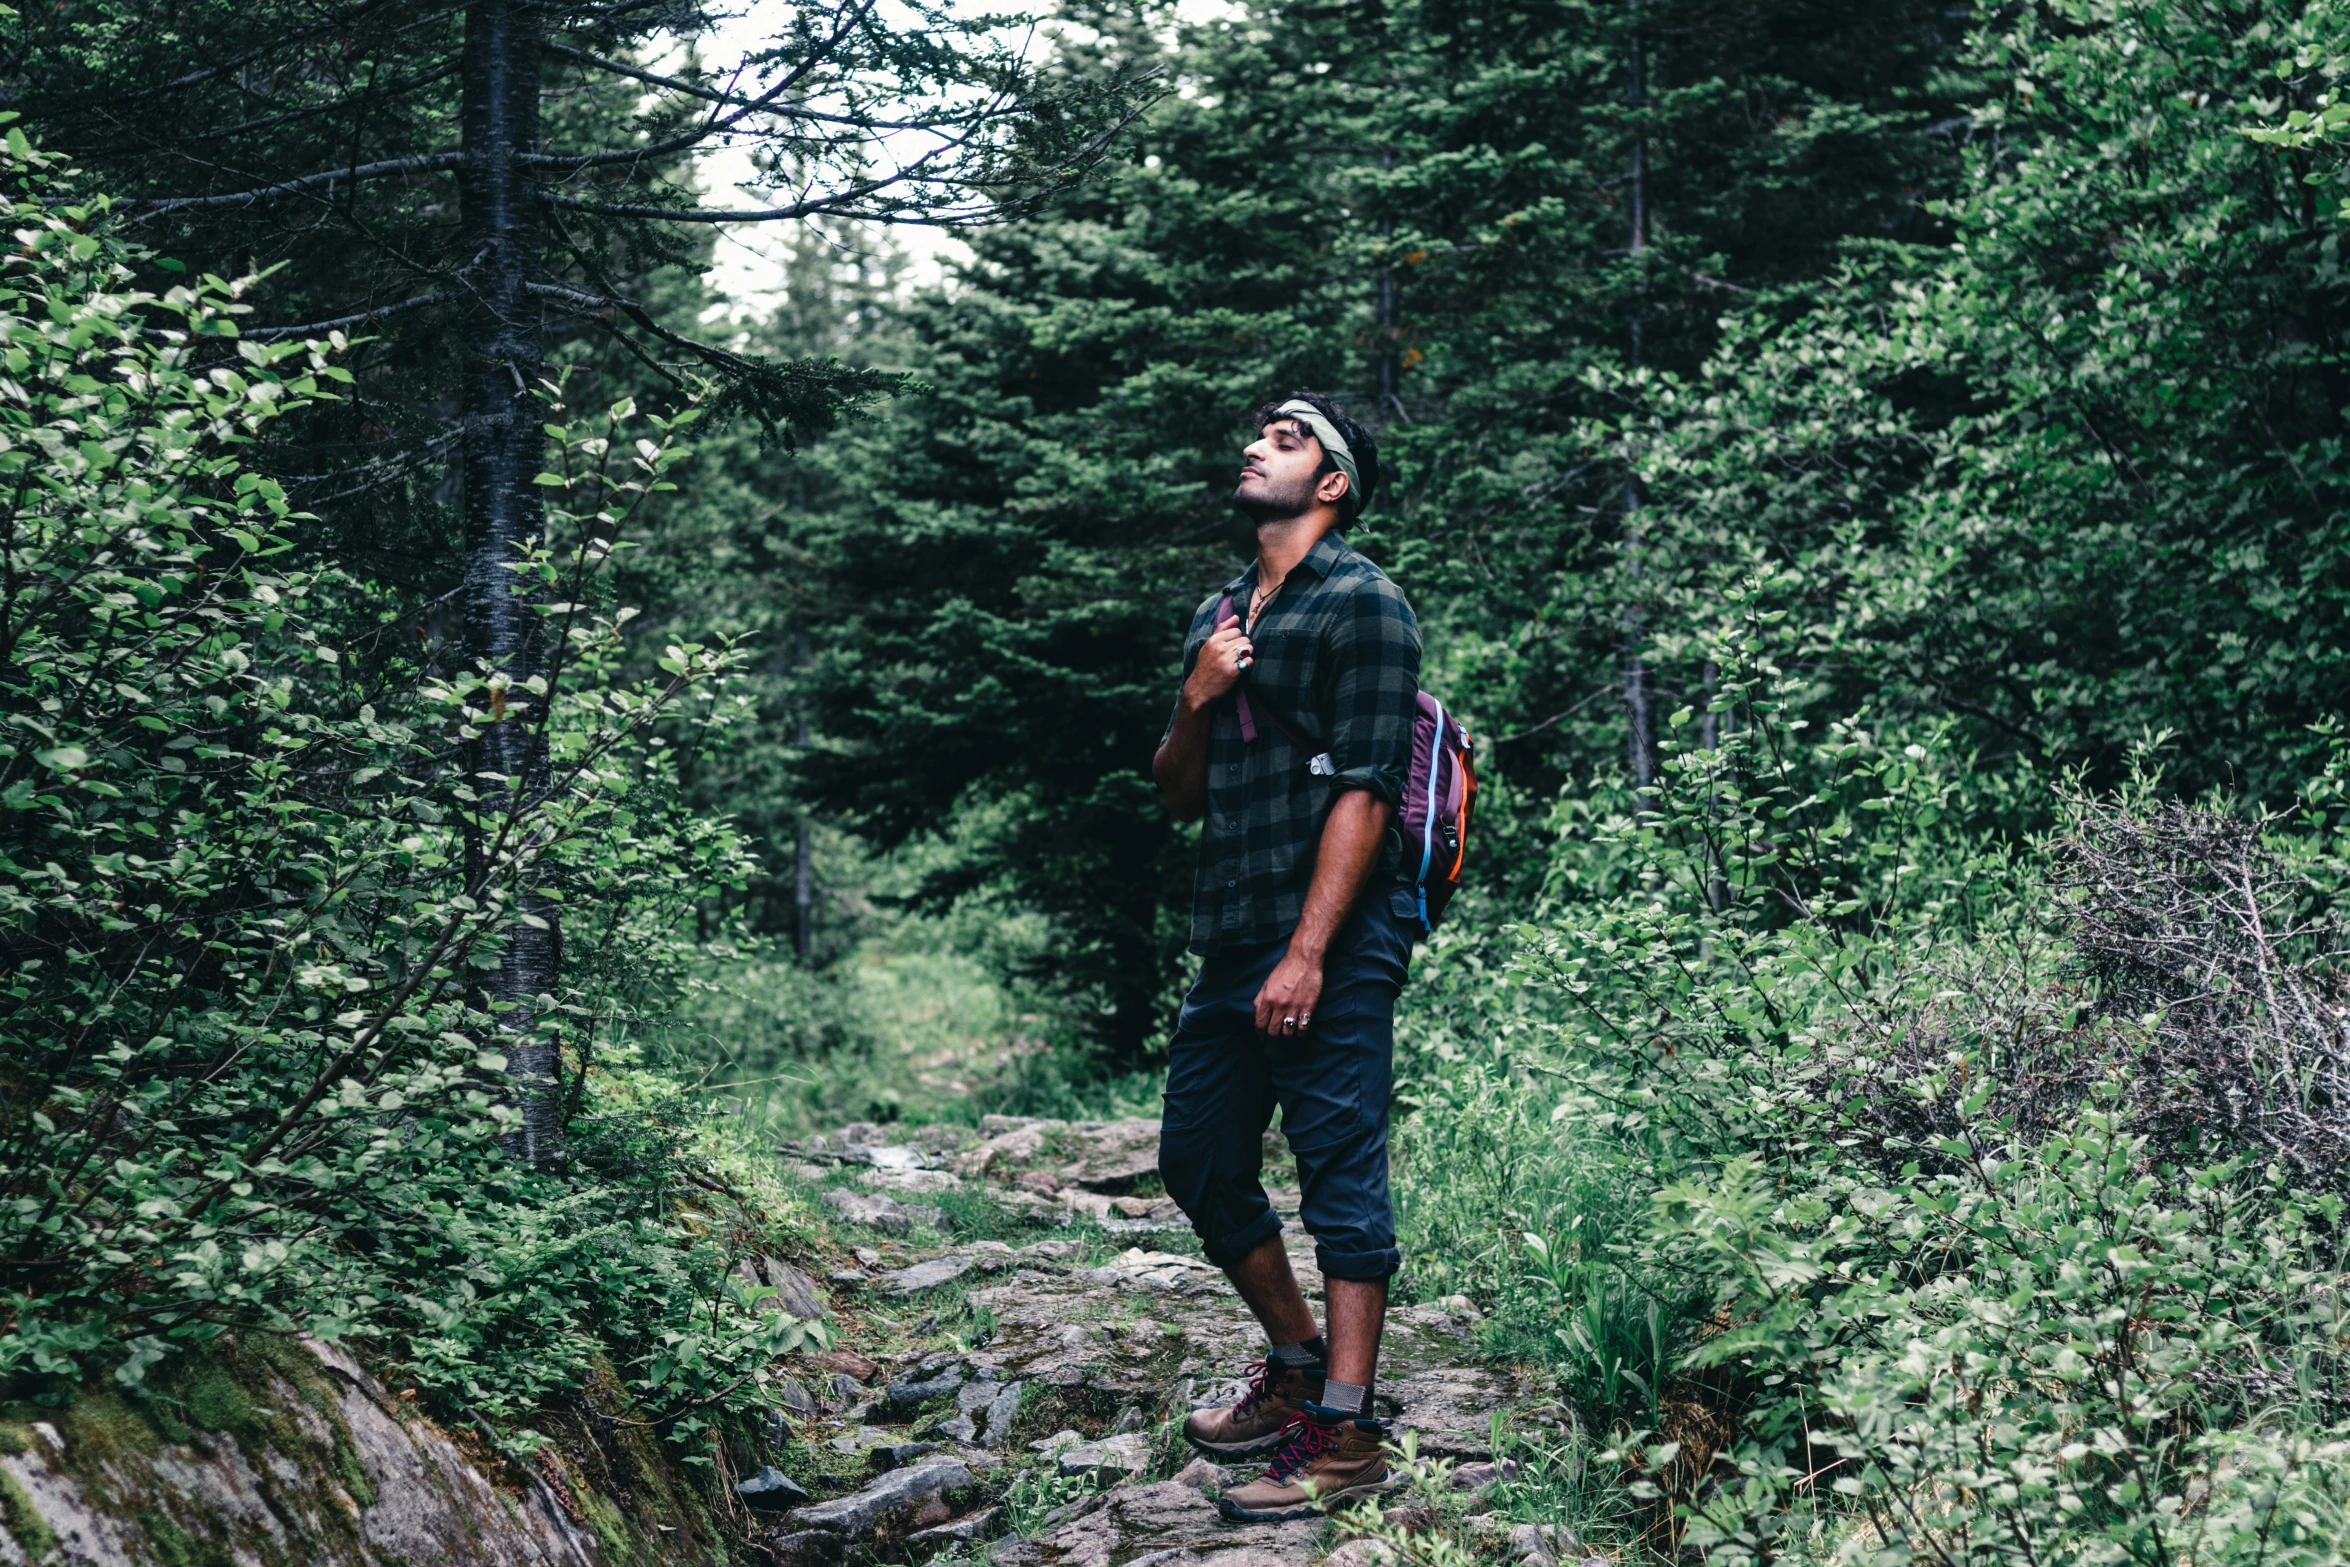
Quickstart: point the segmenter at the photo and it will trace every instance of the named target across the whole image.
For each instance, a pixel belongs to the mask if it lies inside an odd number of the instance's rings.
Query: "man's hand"
[[[1324,955],[1345,922],[1379,858],[1393,811],[1385,802],[1363,790],[1347,790],[1334,801],[1325,822],[1313,875],[1301,915],[1284,955],[1259,992],[1255,1005],[1255,1026],[1262,1036],[1294,1039],[1307,1033],[1323,986]]]
[[[1239,621],[1234,620],[1214,631],[1201,647],[1192,672],[1185,682],[1184,694],[1187,704],[1196,709],[1204,709],[1233,689],[1253,658],[1253,648]]]
[[[1274,969],[1256,997],[1254,1023],[1259,1033],[1274,1038],[1293,1038],[1303,1036],[1310,1027],[1313,1011],[1324,983],[1320,958],[1300,953],[1294,943]]]

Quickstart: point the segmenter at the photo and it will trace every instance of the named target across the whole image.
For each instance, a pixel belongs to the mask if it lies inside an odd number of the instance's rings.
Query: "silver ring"
[[[1284,1019],[1284,1026],[1293,1028],[1299,1025],[1299,1019],[1293,1015]]]

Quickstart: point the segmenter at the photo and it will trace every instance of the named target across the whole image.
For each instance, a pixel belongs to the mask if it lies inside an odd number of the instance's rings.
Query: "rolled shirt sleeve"
[[[1416,620],[1402,592],[1382,576],[1347,595],[1328,632],[1330,756],[1336,770],[1330,782],[1330,798],[1351,789],[1367,790],[1392,807],[1400,807],[1408,774],[1419,683],[1422,646]]]

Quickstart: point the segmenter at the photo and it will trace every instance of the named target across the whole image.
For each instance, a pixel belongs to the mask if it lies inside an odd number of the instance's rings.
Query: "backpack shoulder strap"
[[[1290,743],[1303,755],[1311,758],[1323,749],[1309,740],[1296,725],[1289,721],[1260,688],[1256,694],[1268,717]],[[1244,743],[1253,743],[1257,737],[1257,729],[1246,674],[1234,691],[1236,710]],[[1214,626],[1218,629],[1239,619],[1233,598],[1228,593],[1219,603]]]

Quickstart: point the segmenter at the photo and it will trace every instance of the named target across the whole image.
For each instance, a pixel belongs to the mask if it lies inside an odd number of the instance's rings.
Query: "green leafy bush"
[[[103,208],[54,205],[47,160],[10,133],[18,246],[0,265],[1,646],[0,825],[0,1379],[66,1382],[101,1373],[135,1386],[161,1356],[236,1329],[371,1340],[393,1374],[474,1415],[507,1424],[609,1358],[653,1419],[679,1437],[755,1385],[774,1354],[816,1335],[729,1278],[731,1235],[750,1221],[700,1169],[698,1113],[631,1063],[620,1028],[686,956],[672,932],[696,891],[738,873],[740,842],[674,801],[675,758],[732,718],[726,651],[672,645],[645,680],[622,674],[629,652],[599,571],[658,490],[696,410],[639,418],[628,404],[578,420],[551,385],[550,532],[515,574],[560,653],[526,689],[433,652],[411,614],[366,580],[304,560],[301,515],[237,454],[272,422],[330,395],[342,341],[258,343],[236,331],[246,285],[207,277],[158,297],[139,291]],[[525,885],[563,908],[567,987],[533,1012],[558,1043],[573,1144],[567,1165],[525,1170],[500,1146],[519,1092],[500,1049],[515,1025],[489,1008],[477,977],[496,962]],[[548,783],[486,799],[467,786],[462,750],[496,724],[541,725],[552,761]]]
[[[1412,1022],[1424,1108],[1405,1133],[1407,1189],[1438,1184],[1416,1171],[1483,1136],[1500,1143],[1444,1222],[1466,1235],[1482,1203],[1487,1257],[1520,1244],[1519,1266],[1490,1273],[1496,1345],[1538,1354],[1612,1449],[1599,1457],[1651,1503],[1650,1543],[1729,1563],[1814,1555],[1860,1562],[2320,1560],[2343,1549],[2345,1336],[2340,1200],[2323,1159],[2343,1108],[2333,1088],[2339,767],[2308,789],[2298,815],[2257,819],[2165,801],[2150,769],[2117,798],[2051,791],[2062,826],[2025,853],[1982,835],[1978,774],[1933,731],[1905,739],[1847,719],[1806,737],[1805,696],[1776,661],[1798,630],[1772,606],[1783,587],[1756,581],[1735,592],[1701,650],[1719,674],[1711,715],[1674,714],[1656,787],[1615,813],[1568,810],[1553,877],[1570,888],[1549,925],[1527,931],[1519,985],[1484,998],[1496,1044],[1471,1050],[1472,1004],[1434,997]]]

